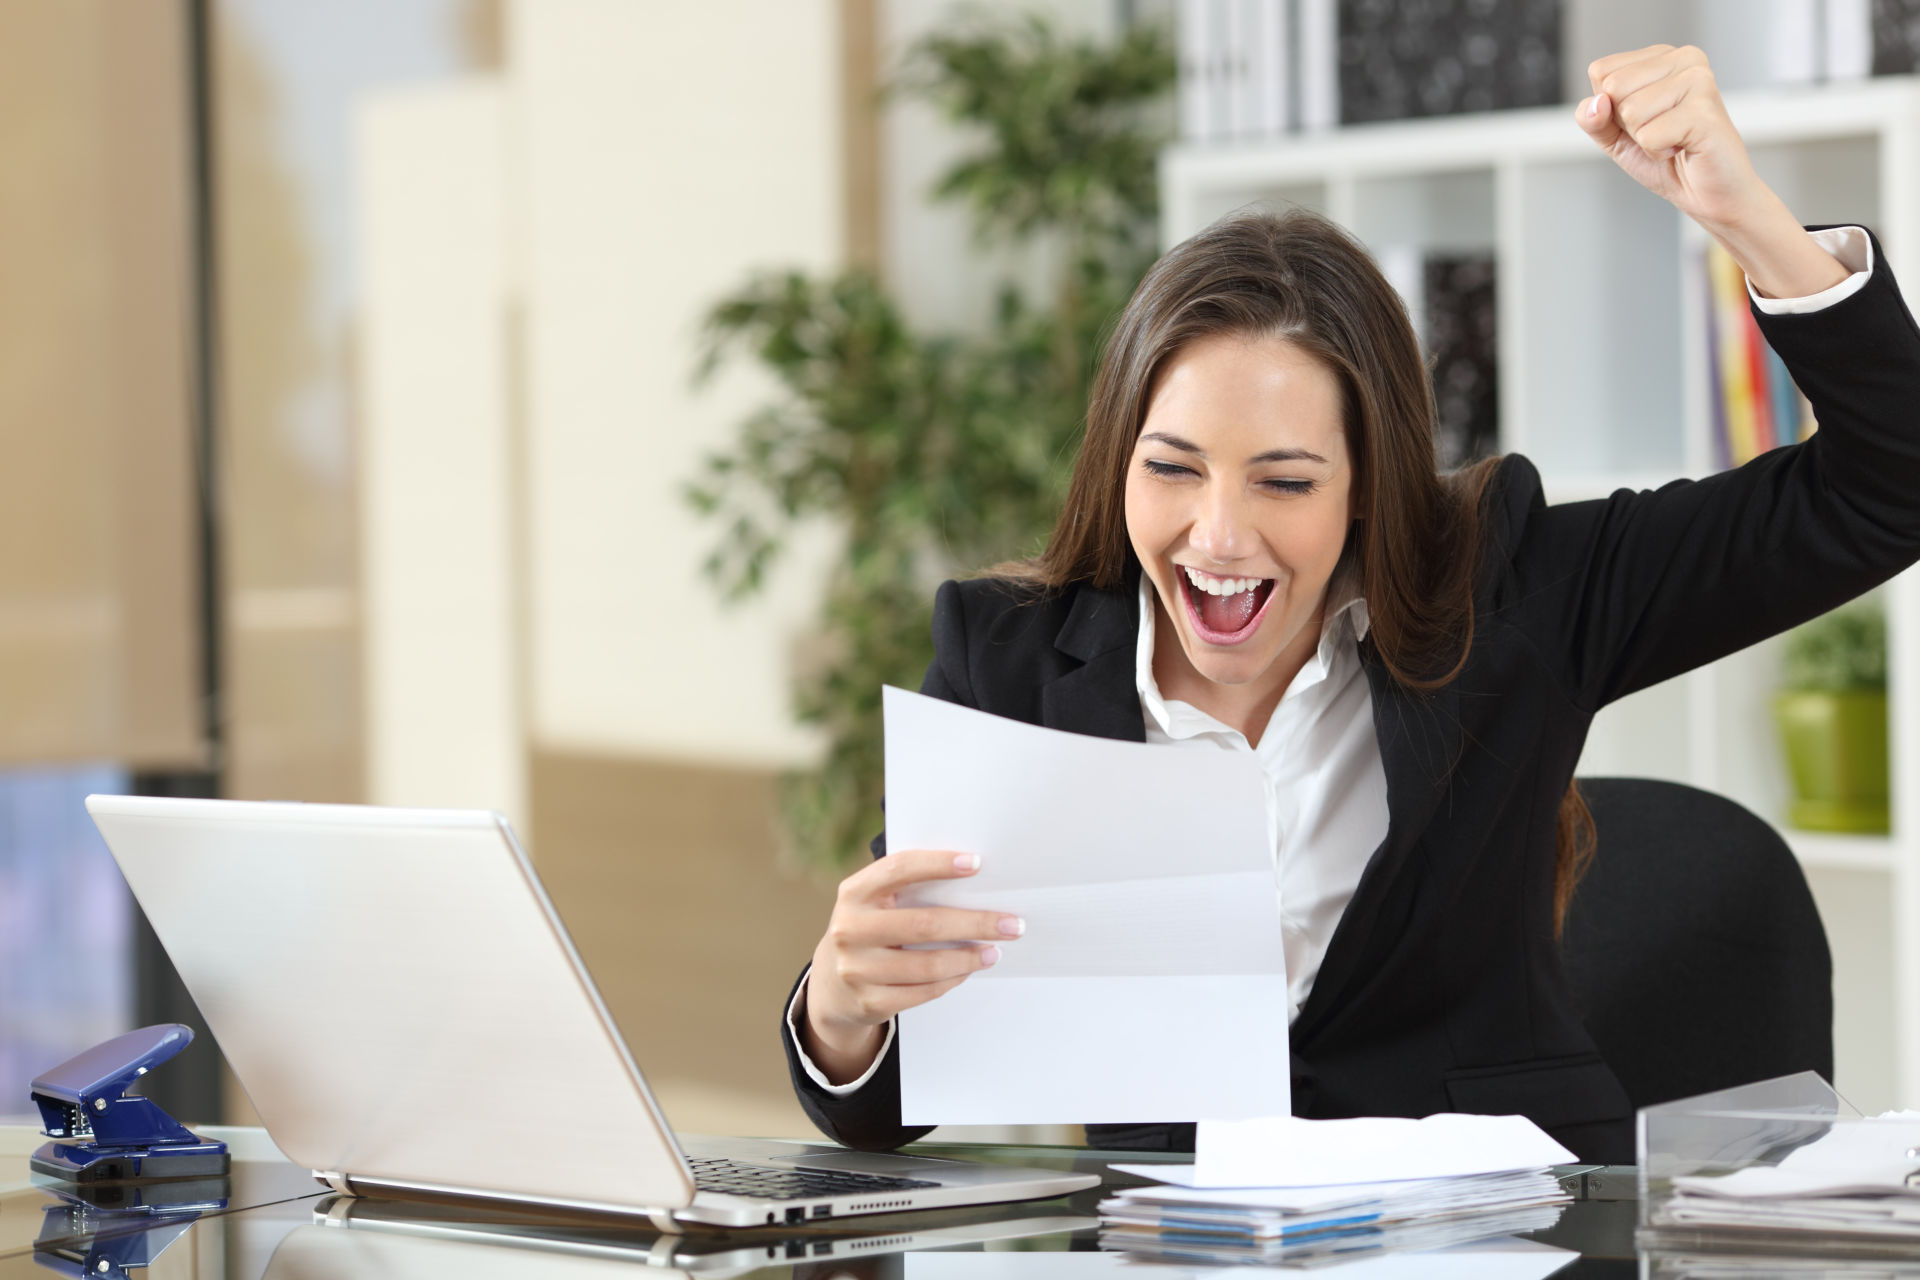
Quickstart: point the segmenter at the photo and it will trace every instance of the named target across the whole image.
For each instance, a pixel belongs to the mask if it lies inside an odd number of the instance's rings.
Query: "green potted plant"
[[[779,397],[744,422],[732,447],[710,456],[686,496],[720,533],[705,569],[724,597],[747,598],[762,590],[792,529],[808,521],[828,519],[844,532],[843,554],[830,574],[809,664],[794,677],[798,719],[824,731],[827,752],[817,768],[789,775],[783,795],[787,832],[803,861],[834,873],[867,857],[866,844],[881,819],[883,683],[917,688],[932,652],[929,624],[933,590],[942,579],[1039,549],[1059,509],[1105,330],[1156,256],[1157,154],[1169,135],[1176,59],[1164,28],[1142,21],[1107,42],[1059,33],[1043,19],[975,17],[917,41],[891,91],[929,100],[978,142],[941,179],[934,198],[964,203],[984,246],[1047,248],[1051,269],[1005,283],[985,333],[917,331],[879,278],[857,269],[822,278],[795,272],[764,272],[718,303],[707,316],[702,371],[748,356],[777,381]]]
[[[1885,618],[1877,604],[1868,603],[1828,613],[1789,633],[1783,671],[1783,687],[1775,696],[1775,711],[1796,793],[1788,818],[1792,825],[1806,830],[1857,833],[1886,833],[1889,829]]]

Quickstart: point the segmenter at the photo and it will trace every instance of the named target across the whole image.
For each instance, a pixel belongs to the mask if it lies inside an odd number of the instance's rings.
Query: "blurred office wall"
[[[825,917],[823,888],[779,870],[771,801],[774,769],[806,759],[811,743],[792,726],[785,693],[788,655],[811,615],[830,531],[795,549],[770,600],[725,609],[699,575],[709,537],[680,496],[700,457],[771,392],[763,381],[739,374],[702,393],[689,386],[703,311],[756,268],[831,269],[843,253],[841,20],[835,4],[656,6],[593,0],[504,5],[498,69],[361,94],[354,110],[352,184],[356,257],[352,407],[357,420],[364,795],[381,803],[489,805],[514,816],[568,925],[671,1114],[695,1127],[798,1131],[805,1125],[788,1097],[771,1018]]]
[[[926,191],[963,143],[929,111],[874,114],[878,82],[909,41],[962,12],[955,4],[735,0],[698,6],[639,5],[613,0],[508,3],[497,73],[368,94],[356,116],[354,185],[364,304],[357,327],[367,797],[387,803],[490,803],[514,813],[561,910],[669,1110],[694,1127],[806,1129],[788,1096],[771,1018],[827,919],[831,887],[780,868],[773,799],[776,771],[808,761],[816,744],[792,723],[786,691],[791,663],[806,641],[835,532],[811,529],[789,551],[767,595],[741,607],[719,604],[698,567],[719,531],[694,519],[681,494],[701,459],[775,391],[755,370],[737,367],[701,391],[690,386],[704,311],[757,270],[867,263],[894,277],[923,322],[953,328],[982,322],[999,277],[1032,265],[1009,260],[984,273],[957,214],[926,211]],[[1053,6],[1063,26],[1100,33],[1119,21],[1114,4],[1079,0]],[[522,620],[503,636],[503,610]]]
[[[356,463],[356,321],[363,307],[360,239],[356,236],[352,122],[363,99],[384,89],[435,83],[498,63],[499,6],[476,0],[206,0],[210,171],[216,327],[213,337],[220,478],[222,633],[227,795],[255,799],[358,800],[366,797],[360,579],[360,518]]]
[[[195,501],[191,175],[186,5],[165,0],[125,8],[104,0],[49,4],[0,2],[0,488],[0,1115],[28,1111],[27,1081],[80,1050],[125,1028],[141,1009],[135,908],[81,804],[88,791],[126,791],[130,772],[202,771],[211,760],[201,676],[199,562]]]
[[[781,866],[773,785],[817,748],[788,713],[787,672],[805,646],[834,530],[805,532],[762,600],[723,607],[698,569],[718,531],[694,518],[681,487],[774,388],[744,365],[697,392],[690,384],[703,312],[755,270],[868,264],[887,274],[919,323],[959,328],[982,322],[998,277],[1034,264],[977,260],[958,213],[926,207],[926,189],[963,143],[927,108],[875,109],[875,89],[906,43],[966,8],[927,0],[718,0],[697,5],[578,0],[173,0],[135,6],[0,0],[0,421],[12,463],[0,476],[0,765],[103,761],[118,769],[196,771],[231,797],[498,807],[513,817],[614,1011],[677,1121],[701,1129],[801,1133],[772,1020],[828,916],[832,887]],[[987,11],[1046,10],[1071,29],[1107,31],[1134,7],[1105,0],[1005,1]],[[195,417],[210,423],[215,469],[195,480]],[[206,290],[197,293],[194,199],[205,200]],[[195,541],[202,493],[212,541]]]
[[[189,174],[184,5],[163,1],[126,8],[97,0],[64,4],[9,4],[0,15],[0,408],[0,750],[0,766],[105,760],[157,767],[198,764],[205,757],[197,674],[196,553],[191,509],[192,427]]]

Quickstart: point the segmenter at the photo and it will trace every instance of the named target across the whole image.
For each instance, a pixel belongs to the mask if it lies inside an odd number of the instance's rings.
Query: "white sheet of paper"
[[[1283,1115],[1290,1111],[1288,1001],[1277,886],[1267,836],[1264,779],[1249,755],[1182,752],[1044,729],[889,687],[884,692],[888,848],[977,852],[982,869],[964,880],[934,882],[905,897],[913,903],[1006,911],[1026,919],[1026,935],[1001,944],[1001,961],[935,1001],[904,1012],[900,1021],[902,1121],[907,1124],[1128,1123]]]
[[[1920,1150],[1920,1112],[1902,1111],[1835,1125],[1827,1134],[1787,1154],[1777,1166],[1756,1165],[1719,1176],[1675,1176],[1674,1186],[1683,1192],[1726,1197],[1812,1197],[1894,1193],[1920,1199],[1920,1187],[1908,1187],[1906,1180],[1920,1165],[1908,1152]]]
[[[1116,1169],[1180,1186],[1215,1188],[1311,1187],[1341,1184],[1449,1177],[1536,1168],[1575,1162],[1574,1155],[1525,1117],[1444,1113],[1418,1119],[1368,1117],[1319,1121],[1288,1116],[1225,1122],[1200,1122],[1193,1165],[1114,1165]]]

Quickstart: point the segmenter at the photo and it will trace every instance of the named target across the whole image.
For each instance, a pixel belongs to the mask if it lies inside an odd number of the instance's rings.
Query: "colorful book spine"
[[[1781,443],[1774,421],[1774,409],[1767,358],[1771,353],[1748,310],[1744,330],[1745,375],[1751,389],[1755,454],[1767,452]],[[1741,289],[1740,300],[1743,308],[1748,301],[1745,276],[1740,274]]]
[[[1718,316],[1716,387],[1722,400],[1730,465],[1739,466],[1757,456],[1759,449],[1745,331],[1751,322],[1745,307],[1745,282],[1743,273],[1726,252],[1714,244],[1707,251],[1711,304]]]
[[[1711,442],[1714,466],[1718,471],[1732,467],[1730,436],[1726,399],[1722,392],[1722,367],[1721,332],[1725,329],[1714,283],[1710,256],[1712,245],[1701,256],[1701,270],[1706,279],[1704,314],[1707,334],[1708,386],[1707,398],[1711,417]]]
[[[1718,467],[1739,466],[1778,446],[1806,438],[1813,426],[1810,409],[1779,357],[1768,346],[1751,311],[1745,275],[1727,252],[1716,244],[1707,245],[1705,255],[1710,411],[1714,436],[1712,452]]]

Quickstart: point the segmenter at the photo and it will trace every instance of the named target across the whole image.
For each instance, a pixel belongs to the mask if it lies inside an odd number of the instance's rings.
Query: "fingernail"
[[[1600,95],[1596,95],[1589,99],[1586,113],[1589,118],[1595,117],[1599,114],[1600,99]]]
[[[1024,919],[1016,916],[1002,916],[998,923],[998,927],[1003,936],[1014,937],[1019,937],[1023,935],[1026,927]]]
[[[967,853],[954,856],[954,868],[958,871],[969,871],[976,870],[980,864],[979,855],[974,853]]]
[[[996,964],[1000,957],[999,949],[991,944],[982,948],[979,953],[980,962],[982,967],[990,967]]]

